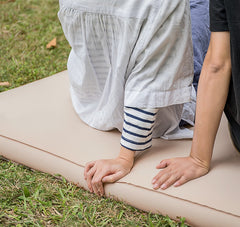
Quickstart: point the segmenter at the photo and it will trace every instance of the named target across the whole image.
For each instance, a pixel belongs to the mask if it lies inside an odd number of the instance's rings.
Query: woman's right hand
[[[129,173],[133,165],[133,161],[131,158],[130,160],[120,156],[118,158],[114,159],[105,159],[94,161],[87,163],[85,167],[84,174],[85,179],[87,182],[89,190],[100,196],[104,196],[104,190],[103,183],[111,183],[115,182],[123,177]]]

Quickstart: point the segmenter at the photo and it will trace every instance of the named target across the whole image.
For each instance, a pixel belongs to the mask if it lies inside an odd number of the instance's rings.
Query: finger
[[[96,161],[91,162],[87,163],[84,169],[84,177],[86,181],[87,178],[87,172],[95,165]]]
[[[96,167],[95,166],[93,167],[87,172],[86,177],[87,184],[90,191],[93,192],[92,183],[91,184],[92,180],[92,179],[96,171]]]
[[[92,179],[92,183],[93,191],[97,194],[101,196],[105,195],[104,194],[104,189],[102,179],[106,176],[111,173],[109,169],[107,168],[100,169],[98,167]]]
[[[124,176],[124,173],[120,171],[118,172],[113,174],[103,177],[102,182],[107,183],[113,183],[120,179]]]
[[[156,184],[159,179],[164,175],[165,171],[163,170],[161,170],[152,180],[152,184]]]
[[[104,191],[103,184],[102,182],[96,182],[92,181],[92,185],[94,193],[100,196],[103,196],[104,195]]]
[[[163,160],[155,167],[158,169],[166,168],[170,163],[170,160]]]
[[[152,182],[153,186],[153,189],[157,190],[158,189],[168,180],[170,176],[169,173],[161,171],[153,180]]]
[[[100,196],[104,196],[104,187],[102,182],[100,182],[98,189],[98,190],[100,194]]]
[[[168,188],[178,181],[179,180],[179,176],[175,175],[171,175],[168,179],[169,180],[167,180],[161,185],[160,186],[161,189],[164,190]]]
[[[189,181],[191,180],[189,179],[184,176],[182,176],[179,180],[174,183],[174,187],[178,187],[188,182]]]
[[[104,190],[102,180],[103,173],[101,172],[96,171],[96,172],[92,179],[92,185],[94,193],[100,196],[103,196],[104,194]]]

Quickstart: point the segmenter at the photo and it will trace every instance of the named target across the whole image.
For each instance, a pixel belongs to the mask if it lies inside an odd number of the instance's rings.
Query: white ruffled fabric
[[[192,132],[186,129],[182,130],[178,126],[182,116],[184,103],[190,102],[191,96],[193,73],[193,58],[189,0],[149,0],[145,1],[135,0],[106,0],[102,1],[96,0],[60,0],[60,10],[58,14],[66,37],[72,48],[68,62],[68,69],[70,78],[72,102],[77,113],[82,120],[92,127],[102,130],[109,130],[116,128],[122,131],[124,114],[123,112],[124,106],[140,108],[159,108],[156,127],[154,127],[154,137],[161,137],[168,139],[192,138]]]

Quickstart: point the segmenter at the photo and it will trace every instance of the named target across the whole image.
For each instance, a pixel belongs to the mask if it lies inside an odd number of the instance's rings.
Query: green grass
[[[136,209],[121,202],[118,202],[108,198],[100,198],[68,182],[64,179],[58,176],[51,176],[5,160],[0,159],[0,226],[167,226],[187,226],[182,218],[178,223],[172,220],[168,217],[147,213]],[[0,82],[9,81],[11,87],[0,87],[0,92],[17,87],[22,85],[48,76],[66,69],[67,60],[70,48],[62,32],[60,24],[57,18],[58,4],[58,0],[0,0]],[[52,49],[47,49],[45,45],[57,36],[57,47]]]
[[[136,209],[121,202],[118,202],[108,198],[100,198],[66,181],[64,178],[51,176],[8,161],[0,160],[0,180],[1,184],[0,189],[0,225],[5,226],[15,225],[20,226],[27,226],[31,225],[38,226],[167,226],[186,226],[183,224],[178,224],[167,217],[147,213]]]
[[[17,0],[14,2],[8,2],[4,0],[0,0],[0,65],[0,81],[9,81],[11,85],[11,89],[22,85],[53,74],[66,69],[66,64],[70,48],[65,39],[60,25],[56,15],[58,10],[58,1],[54,0],[24,0]],[[46,48],[47,43],[51,41],[55,37],[57,37],[57,48],[51,49]],[[0,91],[10,89],[1,87]]]

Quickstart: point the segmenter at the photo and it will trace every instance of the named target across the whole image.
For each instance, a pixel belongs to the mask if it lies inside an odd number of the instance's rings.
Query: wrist
[[[191,152],[189,157],[194,161],[195,165],[196,163],[199,167],[200,166],[205,169],[209,171],[211,162],[212,161],[208,160],[202,159],[192,153]]]
[[[125,160],[126,161],[132,164],[133,166],[135,154],[135,151],[130,150],[122,146],[121,146],[119,155],[118,155],[117,159]]]
[[[205,140],[200,140],[196,138],[202,138],[204,137],[200,135],[198,135],[195,133],[191,149],[190,157],[195,161],[195,163],[207,169],[210,169],[211,159],[212,159],[213,147],[212,139],[208,140],[210,139],[205,138]],[[206,142],[203,142],[204,141]]]

